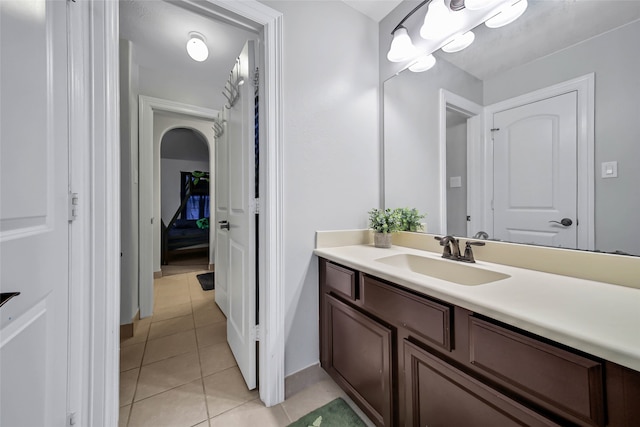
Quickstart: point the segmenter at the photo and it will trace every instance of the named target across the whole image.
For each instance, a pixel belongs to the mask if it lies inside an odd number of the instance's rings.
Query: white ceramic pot
[[[375,232],[374,235],[374,245],[375,247],[384,248],[390,248],[392,245],[392,234],[390,233],[385,233]]]

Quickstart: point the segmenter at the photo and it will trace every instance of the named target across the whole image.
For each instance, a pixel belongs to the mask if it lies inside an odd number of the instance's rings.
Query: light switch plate
[[[450,187],[453,188],[461,187],[462,185],[461,176],[456,176],[454,177],[450,177]]]
[[[601,177],[604,178],[614,178],[618,177],[618,174],[617,161],[609,161],[607,162],[603,162],[601,165]]]

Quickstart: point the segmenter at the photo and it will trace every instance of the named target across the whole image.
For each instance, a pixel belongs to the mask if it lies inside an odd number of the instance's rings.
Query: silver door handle
[[[566,227],[570,226],[574,223],[573,222],[570,218],[564,218],[560,221],[557,221],[553,220],[548,222],[551,223],[556,223]]]
[[[221,229],[225,229],[228,230],[230,229],[230,225],[228,221],[224,220],[222,221],[218,221],[220,230]]]
[[[0,296],[0,307],[1,307],[10,300],[15,297],[21,294],[19,293],[21,292],[9,292],[5,293],[1,293]]]

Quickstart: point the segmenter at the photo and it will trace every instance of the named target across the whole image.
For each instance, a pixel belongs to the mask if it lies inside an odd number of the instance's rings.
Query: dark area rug
[[[316,427],[366,427],[366,425],[342,398],[338,398],[302,417],[295,422],[287,427],[307,427],[311,426]]]
[[[200,274],[196,276],[201,286],[204,291],[213,290],[214,288],[214,272],[210,272],[208,273]]]

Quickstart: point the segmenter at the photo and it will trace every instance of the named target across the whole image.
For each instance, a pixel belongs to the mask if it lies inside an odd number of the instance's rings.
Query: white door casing
[[[577,248],[577,92],[570,92],[565,94],[495,113],[493,126],[494,176],[494,238],[506,241],[572,248]],[[554,222],[564,219],[572,225],[565,226]]]
[[[1,185],[0,212],[0,286],[2,293],[21,292],[0,308],[0,426],[67,425],[67,378],[69,294],[69,152],[67,22],[67,2],[29,1],[0,1],[0,38],[2,54],[0,87],[2,92],[0,112],[0,181]]]
[[[221,261],[227,263],[224,267],[226,278],[227,339],[242,374],[249,389],[256,388],[256,337],[255,332],[256,316],[256,217],[253,209],[255,194],[255,159],[254,155],[255,139],[255,103],[253,77],[256,67],[254,41],[247,41],[235,64],[230,77],[231,84],[240,94],[236,101],[227,107],[225,144],[219,145],[225,152],[219,152],[220,156],[227,155],[226,177],[221,174],[216,176],[216,182],[225,187],[227,204],[221,201],[218,205],[220,209],[217,213],[218,221],[228,221],[224,223],[218,223],[218,231],[226,236],[228,244],[217,247]],[[223,225],[227,226],[226,230],[221,229]]]

